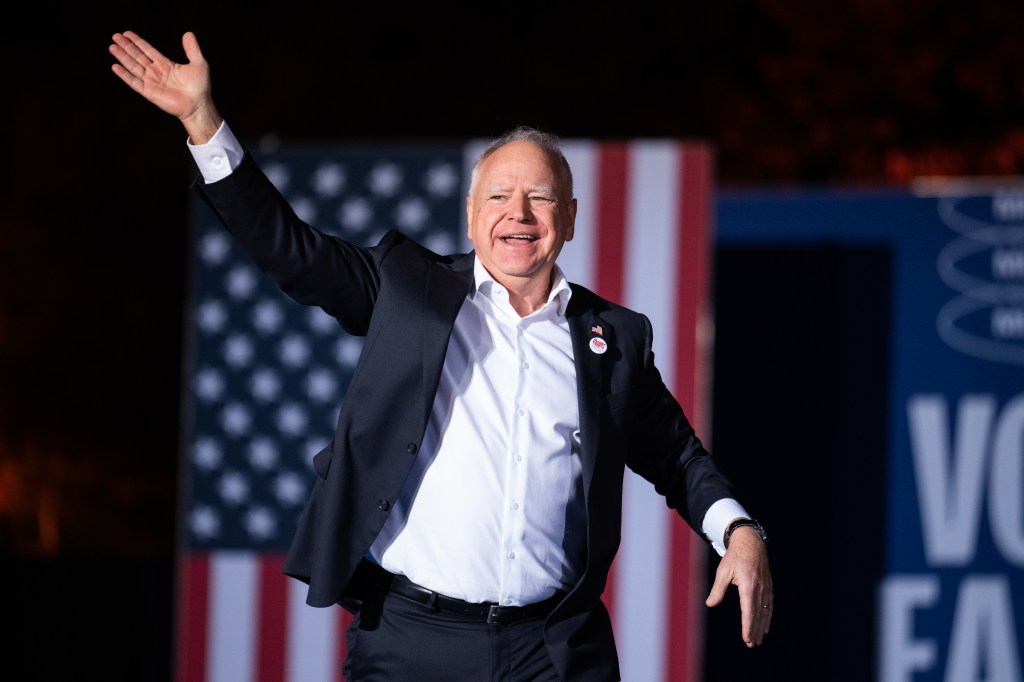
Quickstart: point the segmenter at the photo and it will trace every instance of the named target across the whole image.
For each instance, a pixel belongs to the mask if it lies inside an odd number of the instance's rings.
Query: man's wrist
[[[198,108],[187,117],[180,119],[192,143],[198,145],[207,143],[217,133],[223,120],[211,101],[209,104]]]
[[[733,520],[727,527],[724,533],[723,540],[724,547],[728,549],[731,537],[734,531],[741,527],[749,527],[756,532],[764,543],[768,543],[768,537],[766,532],[762,525],[755,519],[747,517],[740,517]]]

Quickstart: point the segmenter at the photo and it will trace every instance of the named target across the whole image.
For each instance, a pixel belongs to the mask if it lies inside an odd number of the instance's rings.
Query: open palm
[[[209,66],[202,54],[196,36],[190,32],[183,34],[182,42],[188,63],[178,64],[169,59],[134,32],[127,31],[123,33],[114,33],[109,50],[118,62],[112,65],[113,72],[133,89],[162,110],[183,120],[189,117],[210,101],[210,73]]]

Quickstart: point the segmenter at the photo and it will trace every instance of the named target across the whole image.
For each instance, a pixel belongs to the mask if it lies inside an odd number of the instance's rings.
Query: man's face
[[[502,146],[481,164],[475,186],[467,201],[468,236],[481,263],[498,282],[513,290],[540,285],[547,291],[553,266],[564,243],[572,239],[577,201],[568,195],[546,153],[532,142],[518,141]]]

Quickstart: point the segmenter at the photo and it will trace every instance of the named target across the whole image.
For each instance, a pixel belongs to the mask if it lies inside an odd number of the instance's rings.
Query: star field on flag
[[[225,549],[282,550],[288,545],[313,481],[312,456],[331,441],[342,399],[363,342],[345,333],[335,320],[318,308],[309,308],[292,301],[259,271],[205,205],[197,202],[195,253],[192,276],[190,405],[184,528],[187,546],[194,550]],[[396,227],[438,253],[453,253],[459,250],[460,213],[464,204],[461,145],[443,148],[350,150],[280,153],[257,159],[302,219],[317,228],[362,245],[374,245],[389,228]]]

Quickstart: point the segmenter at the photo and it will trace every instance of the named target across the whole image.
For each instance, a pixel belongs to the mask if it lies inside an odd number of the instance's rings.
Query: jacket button
[[[407,446],[407,450],[409,454],[415,454],[417,451],[417,445],[414,443],[409,443]]]
[[[378,502],[378,509],[382,511],[386,511],[390,508],[390,504],[387,499],[381,498]]]

